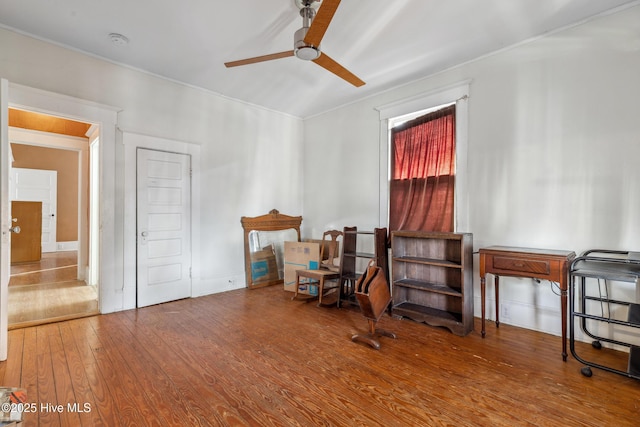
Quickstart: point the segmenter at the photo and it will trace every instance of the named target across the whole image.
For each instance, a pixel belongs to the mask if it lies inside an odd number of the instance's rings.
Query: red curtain
[[[442,109],[417,118],[392,129],[391,137],[392,147],[392,154],[390,193],[390,209],[389,230],[453,231],[455,171],[455,104]]]

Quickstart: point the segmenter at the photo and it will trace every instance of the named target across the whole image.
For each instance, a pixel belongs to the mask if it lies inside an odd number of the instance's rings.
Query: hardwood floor
[[[77,251],[65,251],[57,252],[43,253],[41,260],[36,262],[20,263],[11,265],[10,279],[9,286],[28,285],[46,283],[50,283],[75,280],[77,277]]]
[[[562,362],[560,338],[503,324],[498,330],[489,322],[486,339],[481,339],[479,318],[472,333],[464,338],[416,322],[383,316],[378,326],[396,333],[398,339],[382,338],[380,351],[351,341],[351,335],[367,330],[367,322],[356,309],[318,308],[315,304],[289,300],[292,295],[278,286],[251,290],[238,290],[133,310],[9,331],[9,360],[0,364],[0,385],[25,387],[35,412],[24,414],[24,426],[52,425],[165,426],[313,425],[342,426],[637,426],[640,419],[640,381],[595,369],[591,379],[580,374],[581,364],[569,355],[568,362]],[[610,361],[626,355],[602,349],[599,354]],[[582,354],[597,352],[588,344],[578,345]],[[62,411],[46,409],[62,404]],[[72,411],[74,405],[86,412]]]
[[[9,325],[10,329],[98,314],[98,293],[95,287],[86,285],[84,281],[75,280],[77,276],[77,252],[73,251],[44,253],[42,259],[38,262],[11,265],[8,302],[9,312]]]

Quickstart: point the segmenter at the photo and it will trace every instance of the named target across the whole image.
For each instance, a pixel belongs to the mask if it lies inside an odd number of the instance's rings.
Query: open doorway
[[[96,249],[98,245],[97,228],[98,207],[95,181],[98,173],[92,170],[100,163],[97,158],[98,130],[90,124],[18,109],[9,109],[10,145],[14,166],[25,173],[21,182],[13,182],[11,200],[30,201],[47,205],[44,186],[31,178],[38,175],[35,171],[54,171],[57,176],[57,212],[43,208],[43,230],[47,228],[47,221],[51,222],[56,231],[56,240],[53,245],[45,243],[47,233],[41,233],[41,255],[38,259],[18,260],[11,263],[11,275],[9,283],[9,329],[99,313],[97,284],[98,270]]]

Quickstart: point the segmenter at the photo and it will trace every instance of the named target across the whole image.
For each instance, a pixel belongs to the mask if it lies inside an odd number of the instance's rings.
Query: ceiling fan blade
[[[304,42],[309,45],[315,46],[319,46],[324,35],[340,3],[340,0],[323,0],[321,5],[318,10],[304,39]]]
[[[283,58],[287,57],[294,56],[294,51],[292,50],[271,54],[255,57],[234,61],[223,64],[227,67],[233,67],[251,64],[261,62]]]
[[[319,57],[312,61],[329,71],[348,82],[357,87],[363,86],[366,83],[360,79],[352,73],[324,53],[322,53]]]

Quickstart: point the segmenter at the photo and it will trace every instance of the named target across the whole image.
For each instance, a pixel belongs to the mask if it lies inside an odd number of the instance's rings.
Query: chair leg
[[[294,296],[291,299],[292,301],[297,299],[299,290],[299,276],[296,272],[296,284]]]
[[[298,300],[298,297],[301,297],[300,300],[306,302],[308,302],[316,299],[317,297],[314,295],[305,295],[303,299],[299,290],[299,289],[302,284],[300,280],[301,279],[300,275],[296,272],[296,280],[295,284],[296,284],[294,296],[290,298],[293,302],[293,300]],[[309,282],[309,286],[310,286],[315,282]]]
[[[324,279],[322,276],[318,281],[318,302],[317,306],[320,307],[322,304],[322,300],[324,289]]]

